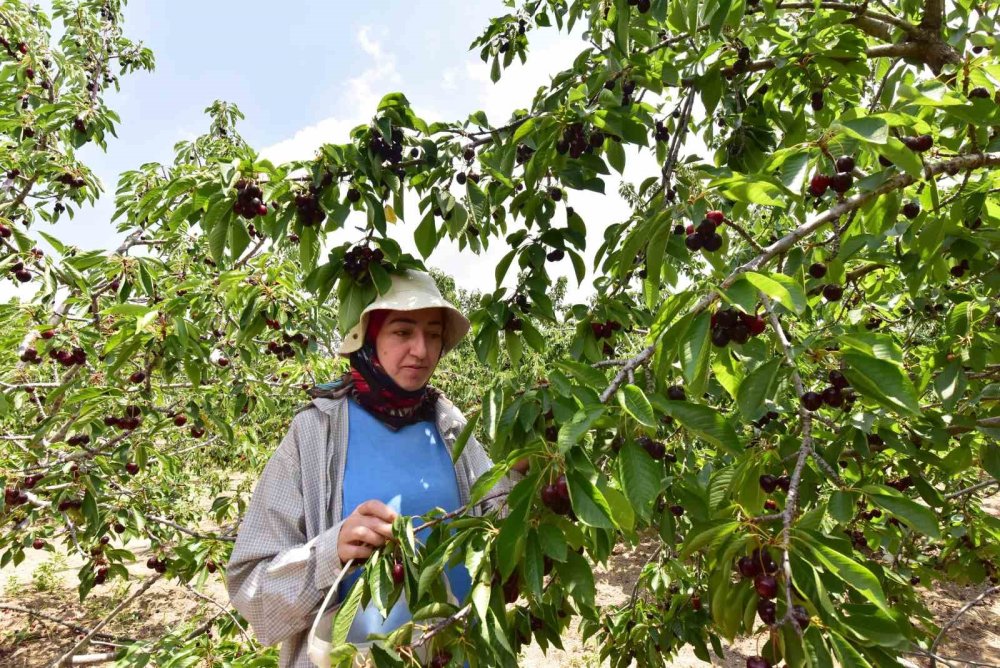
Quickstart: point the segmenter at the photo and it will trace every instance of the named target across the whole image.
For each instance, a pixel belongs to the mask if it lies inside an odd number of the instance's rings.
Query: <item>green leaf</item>
[[[705,310],[693,320],[688,327],[679,345],[679,356],[681,361],[683,374],[688,388],[688,392],[693,396],[700,396],[704,391],[707,381],[711,348],[709,337],[710,321],[711,315]]]
[[[608,161],[611,165],[619,174],[623,174],[626,161],[626,157],[624,149],[621,143],[614,141],[606,142],[606,154]]]
[[[578,471],[570,470],[566,473],[572,508],[581,522],[589,526],[606,529],[612,529],[616,528],[610,506],[602,493],[588,478]]]
[[[989,443],[985,442],[981,445],[980,452],[980,459],[981,467],[995,479],[1000,480],[1000,447],[994,443]]]
[[[662,467],[655,462],[646,451],[631,440],[627,440],[620,451],[617,462],[619,470],[619,475],[625,494],[642,516],[647,516],[653,502],[660,493]]]
[[[209,232],[208,237],[210,252],[213,259],[217,264],[221,263],[226,247],[228,239],[229,226],[231,221],[228,217],[224,217],[215,223]],[[225,205],[224,201],[220,203]]]
[[[641,388],[632,384],[627,384],[618,390],[617,395],[620,404],[629,414],[643,425],[656,428],[657,424],[652,407]]]
[[[840,665],[844,668],[871,668],[871,664],[856,650],[853,644],[834,631],[828,630],[829,636]]]
[[[862,488],[872,502],[902,520],[921,533],[931,538],[941,538],[940,529],[936,516],[932,510],[901,495],[891,494],[888,489],[875,486],[866,486]]]
[[[923,165],[920,158],[913,151],[909,149],[898,139],[894,137],[889,137],[886,142],[877,147],[878,152],[888,159],[896,166],[913,178],[920,179],[923,174]]]
[[[697,436],[716,446],[721,447],[735,454],[742,454],[742,449],[736,432],[730,421],[714,409],[703,405],[690,403],[685,401],[668,400],[658,395],[654,395],[650,398],[656,409],[676,419],[687,429]]]
[[[871,144],[877,144],[881,145],[885,144],[888,138],[888,124],[884,119],[876,117],[864,117],[835,123],[833,127],[841,129],[849,136],[864,142]]]
[[[855,511],[855,494],[842,490],[836,490],[831,494],[828,506],[828,510],[831,516],[838,521],[846,524],[853,518]]]
[[[766,399],[772,396],[775,386],[775,382],[782,360],[777,357],[770,361],[760,365],[744,378],[737,391],[737,404],[741,414],[748,420],[756,420],[763,414]]]
[[[839,578],[885,612],[889,613],[889,607],[878,579],[867,569],[859,563],[830,547],[822,542],[823,538],[805,530],[801,530],[796,533],[816,556],[818,562],[831,574]]]
[[[476,411],[468,419],[467,423],[458,437],[452,447],[452,455],[453,463],[457,462],[463,451],[469,439],[473,433],[481,415],[480,411]]]
[[[862,394],[873,399],[889,409],[917,416],[921,413],[916,391],[911,381],[899,366],[891,362],[873,357],[864,353],[852,350],[843,353],[842,359],[846,366],[843,371],[853,388]]]
[[[559,577],[559,582],[563,584],[570,595],[578,604],[585,608],[592,608],[595,602],[596,590],[593,573],[593,569],[584,557],[574,551],[569,551],[565,563],[556,562],[555,567]]]
[[[801,315],[807,305],[807,298],[801,285],[797,280],[783,274],[776,273],[765,275],[753,272],[747,272],[743,277],[759,290],[777,301],[789,310]]]
[[[338,287],[338,295],[340,303],[340,308],[338,322],[338,327],[342,336],[347,334],[351,327],[358,323],[362,312],[376,298],[376,290],[373,284],[362,285],[341,277]]]
[[[358,611],[364,590],[364,578],[358,578],[347,597],[337,611],[334,617],[332,628],[331,644],[335,646],[345,643],[351,626]]]
[[[784,208],[788,207],[788,197],[785,191],[769,181],[761,180],[752,180],[748,177],[741,176],[712,184],[708,187],[717,187],[722,194],[732,200],[739,202]]]
[[[499,288],[504,278],[512,261],[520,249],[515,248],[510,251],[500,260],[495,269],[496,284]]]
[[[824,633],[819,630],[815,625],[810,625],[804,633],[804,639],[803,648],[809,663],[809,668],[834,668],[831,653],[824,640]]]
[[[487,392],[482,401],[482,410],[484,414],[484,425],[486,429],[487,436],[492,440],[496,439],[497,431],[503,407],[503,392],[501,388],[497,387],[493,387]]]
[[[589,431],[594,422],[604,414],[604,407],[603,406],[587,410],[582,410],[576,413],[571,420],[560,428],[557,441],[561,452],[566,452],[576,444],[583,435]]]
[[[635,511],[628,499],[619,490],[609,487],[605,487],[600,490],[608,504],[614,523],[624,531],[631,532],[635,526]]]
[[[685,559],[701,548],[706,547],[735,532],[739,526],[739,522],[735,520],[716,520],[707,524],[694,527],[689,532],[678,555],[680,559]]]
[[[418,250],[424,259],[428,258],[434,249],[437,243],[437,231],[432,210],[428,211],[417,228],[414,233],[414,240]]]

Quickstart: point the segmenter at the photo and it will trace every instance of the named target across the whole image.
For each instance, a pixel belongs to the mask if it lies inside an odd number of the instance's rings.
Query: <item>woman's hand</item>
[[[398,515],[390,507],[378,500],[370,499],[359,505],[345,520],[340,531],[338,543],[338,554],[342,564],[353,558],[358,562],[367,560],[376,549],[392,538],[392,523]]]

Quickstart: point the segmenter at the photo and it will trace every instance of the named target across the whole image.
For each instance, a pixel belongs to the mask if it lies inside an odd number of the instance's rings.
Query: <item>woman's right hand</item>
[[[342,564],[351,559],[361,562],[367,560],[375,550],[392,538],[392,523],[398,515],[394,510],[379,500],[371,499],[359,505],[345,520],[340,530],[338,545],[338,554]]]

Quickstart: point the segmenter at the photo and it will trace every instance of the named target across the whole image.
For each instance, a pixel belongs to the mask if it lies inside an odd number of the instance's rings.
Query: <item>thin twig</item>
[[[64,626],[78,633],[89,633],[91,629],[59,619],[39,611],[23,607],[5,604],[0,604],[0,610],[4,610],[22,613]],[[138,641],[134,638],[110,635],[111,634],[98,633],[93,637],[109,640],[120,643],[134,643]]]
[[[199,592],[189,583],[183,583],[186,589],[198,598],[211,604],[218,608],[223,613],[227,614],[232,620],[240,632],[247,645],[252,645],[252,641],[247,635],[245,627],[239,623],[235,616],[229,610],[214,599]]]
[[[799,410],[801,430],[801,443],[796,463],[791,478],[783,516],[782,546],[785,581],[786,613],[781,623],[789,622],[794,630],[801,636],[803,631],[793,617],[792,574],[790,560],[791,534],[792,524],[796,511],[802,472],[812,449],[811,426],[811,414],[800,403]],[[804,393],[803,383],[797,369],[791,347],[773,307],[771,300],[761,292],[761,299],[782,348],[783,353],[791,369],[791,376],[799,397]]]
[[[996,485],[1000,485],[1000,480],[995,480],[995,479],[978,483],[969,487],[952,493],[946,494],[943,498],[947,500],[973,493],[981,489]]]
[[[109,623],[113,619],[133,601],[143,594],[162,577],[162,574],[156,573],[148,578],[137,590],[123,600],[115,608],[68,651],[50,665],[53,668],[59,668],[60,666],[67,665],[74,654],[90,640],[98,631]]]
[[[942,640],[947,632],[959,619],[963,615],[970,609],[987,597],[995,593],[1000,592],[1000,585],[987,588],[975,598],[967,603],[953,616],[951,620],[942,627],[929,648],[929,654],[931,655],[929,668],[935,668],[937,659],[934,655],[935,650]]]

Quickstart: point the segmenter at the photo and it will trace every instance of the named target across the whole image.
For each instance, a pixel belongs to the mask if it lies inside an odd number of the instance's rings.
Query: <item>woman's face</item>
[[[444,318],[441,308],[427,308],[411,311],[391,311],[377,337],[375,343],[378,359],[390,377],[402,388],[409,391],[417,390],[427,384],[438,363],[443,343]]]

